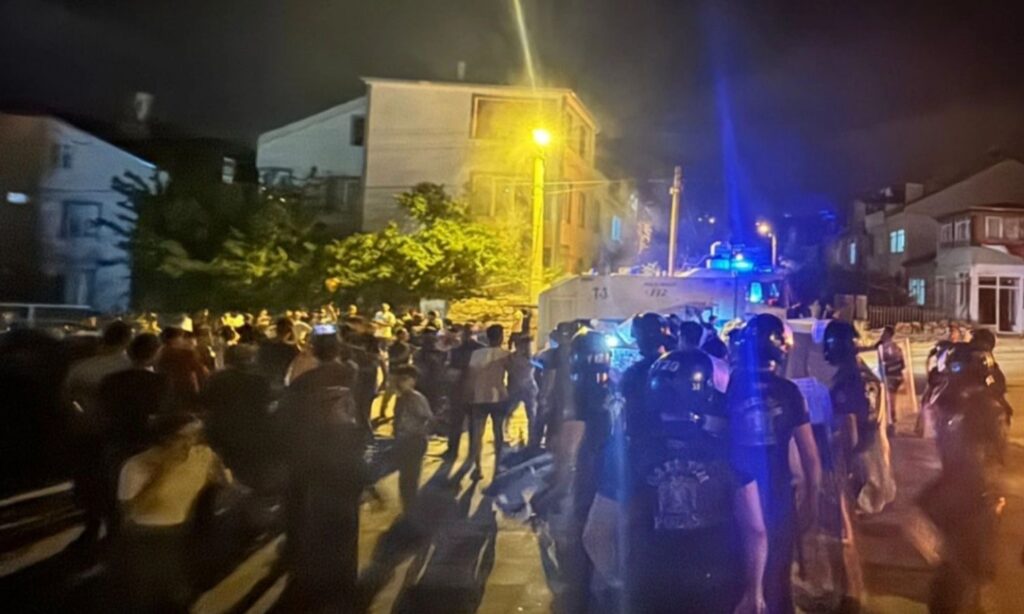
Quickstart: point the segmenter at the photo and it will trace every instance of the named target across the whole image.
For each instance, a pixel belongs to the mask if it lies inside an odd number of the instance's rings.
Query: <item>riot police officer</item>
[[[730,461],[724,396],[713,388],[713,366],[707,354],[692,349],[671,351],[652,364],[649,381],[649,402],[644,406],[650,417],[631,431],[624,452],[608,446],[600,487],[588,520],[584,541],[596,570],[608,585],[619,588],[624,612],[731,612],[740,604],[739,611],[765,612],[763,584],[768,545],[757,487],[752,477],[736,471]]]
[[[556,592],[553,609],[561,613],[588,612],[592,568],[581,542],[583,527],[597,488],[597,479],[604,448],[610,435],[611,425],[609,402],[611,395],[610,369],[612,356],[605,335],[584,327],[571,338],[569,363],[571,383],[563,421],[559,453],[556,457],[556,481],[564,487],[557,490],[564,493],[562,524],[552,529],[560,570],[563,575],[562,588]]]
[[[635,315],[630,329],[641,356],[639,360],[631,365],[623,372],[620,383],[620,391],[624,401],[623,416],[626,431],[635,428],[641,428],[641,422],[645,419],[644,404],[648,373],[652,364],[666,351],[675,345],[667,319],[653,311]]]
[[[784,365],[788,349],[784,325],[776,316],[761,314],[752,319],[735,339],[735,368],[729,383],[727,398],[731,426],[732,454],[737,467],[757,480],[770,540],[765,582],[769,612],[784,614],[794,611],[790,574],[798,528],[798,518],[792,485],[793,477],[789,465],[789,443],[795,439],[808,489],[807,508],[803,510],[806,522],[816,523],[818,498],[821,481],[821,465],[805,401],[797,386],[777,373]]]
[[[1003,407],[988,389],[992,378],[993,362],[989,353],[964,343],[957,343],[949,351],[946,362],[948,385],[936,403],[939,415],[937,440],[942,467],[939,477],[923,491],[919,501],[923,510],[944,536],[943,560],[933,580],[929,602],[930,612],[954,612],[977,607],[980,589],[995,575],[995,544],[998,522],[1005,501],[998,492],[998,473],[1001,468],[1006,440],[1006,426]]]

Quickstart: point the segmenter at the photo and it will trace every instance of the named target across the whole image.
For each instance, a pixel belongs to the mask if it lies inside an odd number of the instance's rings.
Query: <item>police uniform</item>
[[[645,422],[648,428],[631,430],[625,453],[608,445],[599,494],[622,504],[626,512],[628,550],[624,581],[626,612],[731,612],[741,595],[744,574],[742,548],[733,522],[735,493],[754,479],[736,470],[730,460],[723,397],[713,389],[713,368],[707,356],[696,350],[679,350],[661,357],[651,368],[648,409],[654,418]],[[683,385],[708,391],[703,402],[694,402],[679,393],[678,381],[689,378]],[[695,371],[684,366],[690,364],[702,365]]]
[[[793,477],[789,463],[789,445],[797,428],[810,423],[810,417],[803,397],[796,384],[776,374],[772,368],[784,358],[782,322],[755,318],[740,335],[738,353],[740,364],[731,376],[727,396],[732,444],[732,459],[737,468],[757,481],[766,525],[769,535],[769,552],[765,575],[765,590],[769,611],[780,614],[794,611],[790,573],[798,530],[793,485]]]

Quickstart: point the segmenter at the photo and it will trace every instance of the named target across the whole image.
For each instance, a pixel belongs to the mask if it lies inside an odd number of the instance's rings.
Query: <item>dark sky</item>
[[[688,200],[697,208],[717,208],[730,185],[746,211],[806,211],[845,203],[851,194],[898,181],[947,177],[983,161],[992,151],[1024,155],[1024,13],[1019,2],[857,2],[841,1],[523,0],[542,82],[573,87],[601,118],[609,175],[643,177],[670,177],[673,162],[685,164]],[[253,141],[258,133],[359,95],[359,75],[435,79],[453,79],[457,60],[468,62],[468,81],[521,82],[524,67],[509,0],[0,0],[0,101],[30,102],[108,119],[120,112],[133,90],[154,92],[157,117],[196,132]]]

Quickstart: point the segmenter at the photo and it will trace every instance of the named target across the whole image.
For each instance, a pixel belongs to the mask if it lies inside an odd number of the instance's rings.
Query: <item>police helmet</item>
[[[996,345],[996,339],[994,334],[988,329],[981,328],[972,331],[970,345],[980,350],[987,352],[993,352]]]
[[[671,333],[668,321],[658,313],[652,312],[645,312],[635,315],[632,322],[631,333],[642,355],[652,355],[657,353],[659,348],[663,347],[670,343]]]
[[[683,349],[670,352],[659,358],[651,367],[649,382],[648,411],[653,414],[648,422],[649,428],[658,429],[652,435],[677,436],[695,432],[700,429],[716,435],[724,434],[727,422],[724,412],[723,399],[713,385],[714,370],[710,357],[697,349]]]
[[[606,335],[584,327],[573,336],[570,347],[571,355],[571,366],[572,380],[580,382],[586,381],[592,383],[603,384],[607,382],[611,361],[611,351],[608,345]]]
[[[770,314],[758,314],[746,324],[743,330],[741,356],[754,357],[758,365],[769,365],[780,364],[784,362],[788,352],[788,344],[785,325],[778,317]]]
[[[993,369],[994,363],[991,353],[967,343],[956,343],[951,348],[945,362],[946,370],[952,382],[962,385],[987,385]]]
[[[859,337],[859,333],[849,322],[834,320],[826,326],[823,342],[824,348],[824,357],[830,364],[835,365],[851,359],[856,356],[858,350],[856,341]]]

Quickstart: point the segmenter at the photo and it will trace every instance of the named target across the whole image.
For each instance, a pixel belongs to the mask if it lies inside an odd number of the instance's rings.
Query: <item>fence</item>
[[[870,306],[867,308],[869,327],[873,329],[895,325],[902,322],[910,323],[915,322],[932,322],[952,319],[945,311],[912,306]]]

